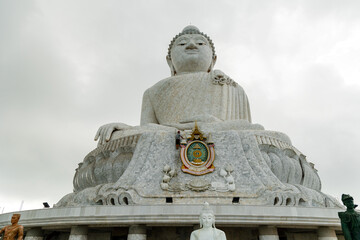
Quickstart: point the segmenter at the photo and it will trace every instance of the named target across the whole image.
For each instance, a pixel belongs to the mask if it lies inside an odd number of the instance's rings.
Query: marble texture
[[[100,204],[116,205],[143,204],[157,204],[162,203],[166,197],[172,197],[173,203],[202,203],[205,196],[211,204],[225,203],[231,204],[234,197],[238,197],[240,205],[266,205],[322,207],[337,207],[341,206],[335,199],[321,192],[321,183],[317,171],[301,152],[292,146],[290,139],[284,134],[277,132],[260,130],[227,130],[211,132],[208,123],[199,123],[200,130],[207,134],[211,133],[215,148],[216,157],[214,163],[215,169],[213,173],[202,176],[195,176],[184,173],[180,169],[182,164],[174,143],[176,129],[169,127],[156,127],[150,124],[148,129],[144,126],[130,130],[127,137],[127,129],[114,135],[114,139],[91,152],[84,160],[94,159],[91,164],[84,164],[80,166],[74,179],[74,187],[79,190],[64,197],[56,206],[70,206]],[[231,176],[233,184],[227,192],[221,187],[229,184],[223,176],[223,172],[230,165],[232,169]],[[163,170],[168,165],[173,172],[171,177],[165,177]],[[129,152],[122,150],[126,142],[134,145],[127,147]],[[115,170],[119,179],[113,178],[109,182],[108,177],[113,175]],[[200,187],[204,186],[202,191],[194,191],[191,186]],[[123,141],[118,139],[135,139],[130,136],[136,136],[137,141]],[[96,165],[103,162],[109,163],[112,167],[105,168],[106,164]],[[131,155],[131,160],[125,157]]]
[[[221,230],[216,228],[215,225],[215,217],[213,212],[209,206],[209,205],[206,201],[205,203],[199,217],[200,227],[200,229],[195,230],[191,233],[190,238],[190,240],[206,240],[210,239],[215,240],[226,240],[226,236],[224,232]]]
[[[141,125],[152,123],[167,125],[177,124],[185,122],[193,122],[195,118],[199,121],[208,122],[213,122],[225,120],[229,120],[244,119],[251,122],[251,116],[247,97],[243,89],[234,81],[220,70],[213,70],[217,58],[215,52],[214,44],[208,36],[200,31],[197,27],[191,25],[184,28],[182,32],[175,36],[171,42],[168,50],[168,54],[166,58],[171,71],[172,76],[159,82],[145,92],[143,98],[141,117]],[[95,140],[99,140],[98,144],[101,145],[110,140],[111,136],[114,131],[127,129],[131,126],[121,123],[110,123],[100,127],[95,136]]]
[[[201,34],[200,34],[194,32],[190,34],[183,34],[177,37],[170,48],[170,53],[167,58],[169,66],[173,70],[172,75],[178,75],[183,73],[196,72],[205,72],[210,71],[216,60],[216,56],[214,56],[213,49],[210,45],[208,38]],[[183,30],[183,33],[188,30],[193,31],[191,30],[198,31],[197,27],[190,30],[191,26],[189,26]]]
[[[259,229],[259,239],[262,240],[279,240],[279,237],[277,229],[275,226],[260,226]]]
[[[262,240],[279,240],[279,236],[277,235],[259,235],[259,239]]]
[[[72,226],[89,225],[88,239],[105,239],[110,239],[109,235],[98,238],[100,235],[92,235],[97,232],[111,233],[111,231],[122,232],[121,236],[125,237],[129,226],[136,225],[147,225],[147,239],[154,240],[179,239],[188,239],[195,226],[199,224],[199,211],[202,205],[186,204],[164,204],[157,205],[141,205],[97,206],[54,208],[22,211],[22,218],[21,222],[27,234],[30,229],[40,227],[48,233],[61,230],[61,234],[56,238],[60,240],[68,240]],[[228,240],[250,240],[257,239],[258,235],[256,229],[260,226],[275,226],[283,231],[289,240],[317,240],[317,229],[321,226],[341,232],[340,222],[337,213],[339,209],[335,208],[320,208],[265,206],[244,206],[236,204],[218,204],[212,206],[216,220],[216,226],[224,231]],[[0,214],[0,226],[7,224],[12,213]],[[305,232],[300,234],[293,234],[294,229]],[[339,240],[344,238],[338,235]]]
[[[29,210],[21,212],[22,216],[21,222],[25,229],[37,227],[48,228],[62,226],[63,228],[77,226],[81,224],[90,226],[101,225],[99,226],[129,225],[129,223],[140,225],[152,225],[163,226],[163,224],[177,226],[193,226],[199,223],[199,211],[203,204],[168,204],[164,203],[155,205],[134,205],[104,206],[98,205],[94,206],[55,208],[33,210]],[[272,206],[262,206],[230,204],[218,204],[212,206],[216,220],[216,226],[236,226],[238,227],[246,225],[275,225],[281,228],[289,228],[296,226],[306,228],[317,226],[326,226],[337,230],[341,230],[340,221],[337,214],[339,208],[331,208],[313,207],[313,208],[294,206],[290,207]],[[0,226],[6,225],[12,213],[0,214]]]
[[[88,227],[86,226],[72,226],[71,231],[69,238],[69,240],[87,240],[88,238]]]
[[[209,121],[214,122],[218,121],[243,119],[251,122],[251,118],[250,109],[247,97],[243,89],[237,84],[216,84],[215,79],[221,72],[214,71],[209,73],[205,72],[188,73],[171,77],[163,80],[159,82],[152,87],[145,91],[143,98],[141,120],[141,125],[149,123],[157,123],[163,125],[169,125],[187,122],[192,122],[196,119],[204,122]]]
[[[43,234],[43,230],[42,232],[41,228],[33,228],[29,230],[28,230],[26,234],[25,240],[42,240],[44,239]]]
[[[188,26],[171,41],[167,57],[167,61],[171,71],[170,77],[160,81],[145,91],[143,98],[141,117],[141,125],[133,127],[120,123],[105,124],[98,131],[94,139],[99,139],[98,147],[87,155],[76,170],[73,181],[74,191],[63,197],[55,206],[59,207],[93,205],[114,205],[161,204],[168,200],[174,204],[191,203],[202,203],[205,199],[212,204],[264,205],[271,206],[342,207],[334,198],[321,192],[321,182],[316,169],[297,148],[293,146],[289,137],[283,133],[265,130],[263,126],[251,123],[251,115],[247,95],[241,86],[220,70],[213,70],[217,59],[214,45],[209,37],[194,26]],[[175,147],[175,139],[177,131],[181,130],[181,136],[188,136],[193,128],[195,120],[203,133],[207,135],[211,134],[215,147],[215,171],[198,177],[182,172],[179,151]],[[165,171],[165,167],[171,170]]]
[[[320,227],[318,230],[318,240],[336,240],[338,239],[336,235],[335,230],[327,227]]]
[[[146,240],[147,238],[146,231],[146,227],[142,225],[131,225],[129,229],[129,233],[127,239],[130,240]]]

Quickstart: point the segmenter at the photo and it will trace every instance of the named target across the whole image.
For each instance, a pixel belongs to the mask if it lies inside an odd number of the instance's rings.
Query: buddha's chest
[[[204,231],[200,232],[200,233],[198,237],[198,240],[215,240],[214,236],[214,232],[212,231]]]
[[[208,74],[204,75],[196,75],[191,78],[188,77],[184,78],[175,78],[165,82],[154,91],[153,92],[151,98],[152,103],[157,118],[160,123],[175,123],[191,117],[203,114],[209,114],[220,118],[220,104],[222,103],[221,98],[221,86],[212,84],[211,80]]]

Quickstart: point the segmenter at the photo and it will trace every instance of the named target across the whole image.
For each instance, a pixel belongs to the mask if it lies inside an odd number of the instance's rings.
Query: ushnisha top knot
[[[199,34],[205,37],[208,41],[211,47],[213,53],[212,57],[214,58],[216,56],[215,53],[215,48],[213,43],[209,36],[208,36],[202,32],[200,32],[200,31],[197,27],[192,25],[188,25],[183,29],[181,33],[177,34],[172,40],[169,45],[167,57],[170,59],[171,59],[171,50],[173,45],[177,38],[183,35],[188,34]]]
[[[214,215],[214,213],[212,209],[210,207],[208,202],[204,202],[203,207],[201,211],[201,214],[208,213],[209,213],[213,215]]]

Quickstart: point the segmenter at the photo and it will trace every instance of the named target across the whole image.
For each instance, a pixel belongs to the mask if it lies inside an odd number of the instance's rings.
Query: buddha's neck
[[[184,72],[176,73],[175,77],[176,76],[189,74],[202,73],[207,73],[203,71],[195,71],[193,72]]]
[[[203,227],[202,230],[208,231],[212,231],[213,229],[213,227]]]

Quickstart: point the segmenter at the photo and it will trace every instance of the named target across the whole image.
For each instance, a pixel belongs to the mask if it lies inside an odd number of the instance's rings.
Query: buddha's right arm
[[[106,124],[100,127],[97,132],[94,139],[96,142],[99,138],[98,146],[103,144],[111,139],[112,133],[117,130],[121,130],[126,129],[132,127],[128,125],[123,123],[108,123],[110,124]]]
[[[152,123],[159,124],[154,111],[149,94],[149,89],[145,91],[143,96],[142,103],[141,118],[140,125],[146,125],[144,124]]]

